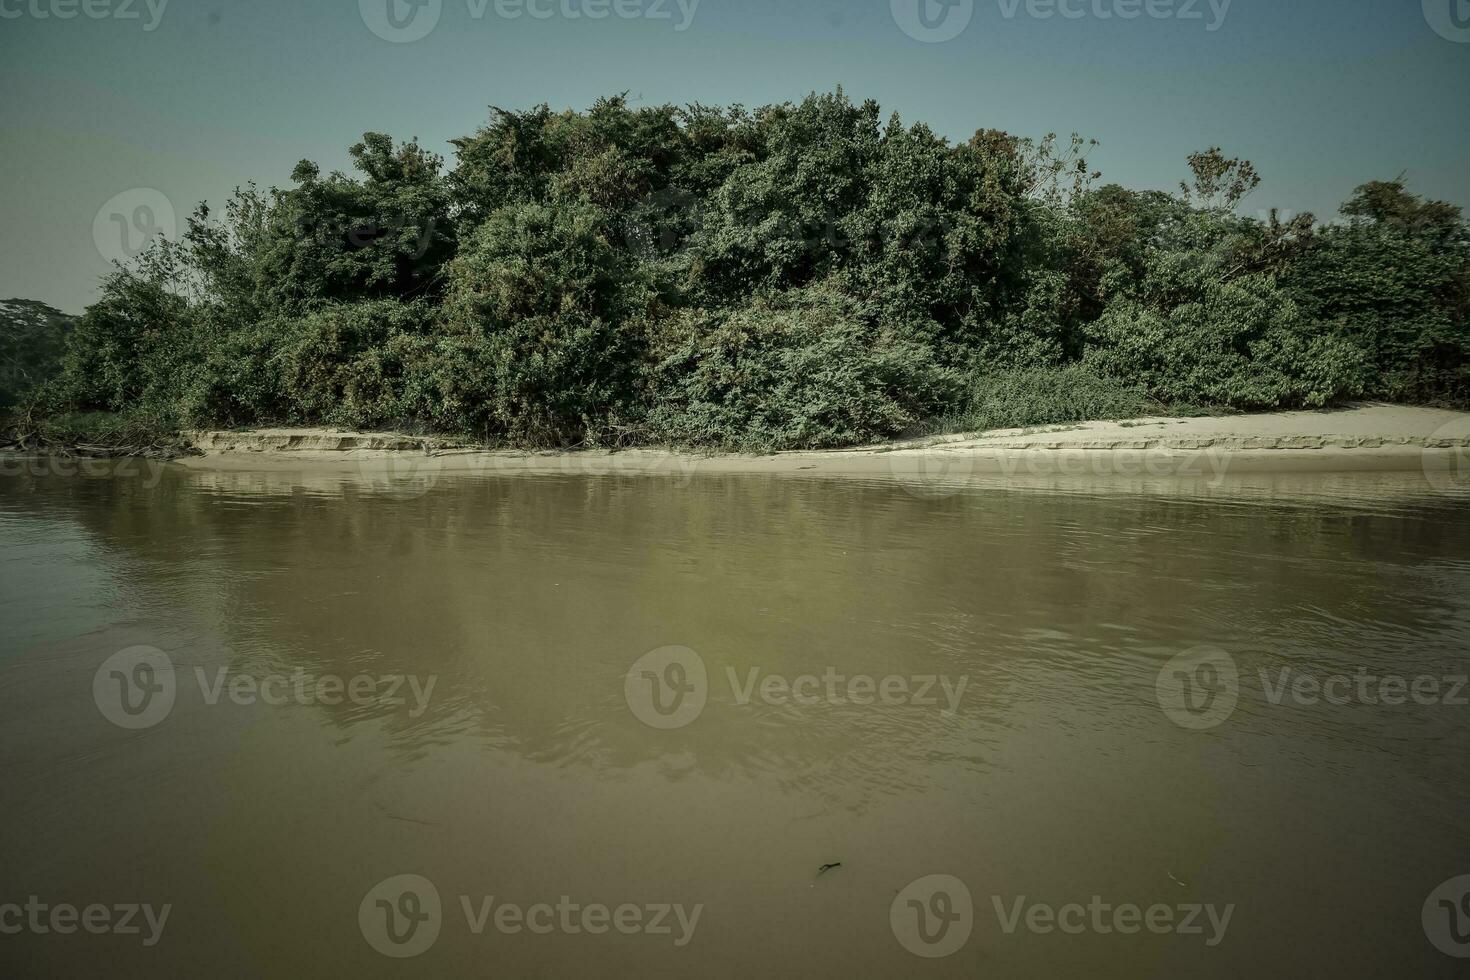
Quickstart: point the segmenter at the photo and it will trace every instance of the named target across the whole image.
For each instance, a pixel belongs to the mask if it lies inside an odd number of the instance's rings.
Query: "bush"
[[[563,447],[621,442],[620,431],[631,408],[639,342],[635,332],[620,328],[605,320],[575,311],[556,316],[532,316],[482,336],[460,340],[461,349],[472,345],[474,361],[482,372],[478,381],[488,391],[487,433],[518,445]]]
[[[726,312],[691,312],[683,314],[669,331],[664,354],[655,371],[656,392],[646,431],[656,440],[676,445],[755,451],[834,448],[894,437],[917,429],[927,419],[953,408],[960,395],[959,375],[939,365],[928,348],[910,341],[882,339],[872,328],[829,307],[787,303]]]
[[[601,211],[593,206],[576,204],[557,207],[528,204],[503,208],[491,214],[464,245],[448,270],[449,285],[448,310],[451,320],[462,325],[493,330],[524,318],[576,312],[602,317],[619,316],[636,296],[631,258],[615,247]]]
[[[1084,421],[1137,418],[1159,408],[1141,386],[1101,375],[1082,365],[1025,369],[994,373],[982,373],[973,381],[971,402],[960,426],[974,431],[1062,424]]]
[[[197,314],[188,302],[161,281],[123,270],[105,280],[102,299],[84,312],[72,333],[54,388],[61,401],[77,411],[116,411],[146,405],[170,403],[178,391],[179,380],[191,364],[197,349],[194,327]]]
[[[556,207],[528,204],[493,211],[451,265],[448,314],[459,350],[473,349],[472,357],[482,373],[476,382],[488,402],[482,421],[489,433],[519,444],[562,446],[603,442],[620,425],[631,405],[644,358],[643,335],[634,317],[650,300],[630,257],[615,247],[600,209],[583,203]]]
[[[280,385],[288,400],[291,419],[360,428],[387,427],[410,420],[414,415],[407,398],[410,376],[421,369],[423,339],[430,329],[434,310],[425,302],[372,301],[328,306],[277,329],[288,338],[276,356]]]
[[[1320,324],[1310,320],[1268,278],[1252,277],[1233,282],[1197,281],[1191,285],[1198,297],[1160,312],[1129,298],[1112,303],[1091,329],[1091,344],[1083,363],[1097,373],[1141,386],[1150,396],[1166,402],[1196,403],[1255,410],[1321,406],[1363,393],[1366,358],[1352,343],[1324,333]]]
[[[1342,209],[1352,223],[1323,230],[1313,251],[1288,270],[1284,281],[1305,310],[1365,350],[1373,370],[1367,380],[1368,393],[1391,400],[1439,401],[1455,405],[1470,405],[1470,238],[1456,208],[1408,195],[1400,181],[1366,184]]]

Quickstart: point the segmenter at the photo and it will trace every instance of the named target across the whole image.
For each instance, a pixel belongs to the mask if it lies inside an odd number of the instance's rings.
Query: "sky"
[[[1036,137],[1075,132],[1102,143],[1089,159],[1105,178],[1135,188],[1173,189],[1187,174],[1187,154],[1213,146],[1252,160],[1265,179],[1243,210],[1309,211],[1326,218],[1363,181],[1405,175],[1413,191],[1470,208],[1470,0],[234,0],[0,0],[0,215],[0,296],[39,299],[74,314],[96,298],[99,278],[151,230],[174,230],[199,201],[218,207],[238,185],[287,186],[294,163],[309,158],[327,169],[348,169],[348,149],[366,130],[416,138],[453,162],[449,139],[471,133],[488,119],[488,106],[585,108],[598,97],[626,91],[634,104],[770,104],[838,87],[960,142],[982,127]]]

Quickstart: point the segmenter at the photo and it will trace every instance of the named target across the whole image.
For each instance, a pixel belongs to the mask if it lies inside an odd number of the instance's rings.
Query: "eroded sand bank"
[[[756,455],[697,455],[645,449],[616,452],[543,452],[485,451],[396,433],[365,433],[328,429],[274,429],[239,432],[196,432],[189,435],[205,455],[182,461],[194,469],[335,471],[370,469],[409,479],[415,472],[458,473],[794,473],[880,477],[942,482],[981,475],[1174,476],[1220,477],[1229,472],[1424,471],[1454,479],[1470,473],[1470,413],[1379,404],[1342,410],[1194,418],[1149,418],[948,436],[847,450]]]

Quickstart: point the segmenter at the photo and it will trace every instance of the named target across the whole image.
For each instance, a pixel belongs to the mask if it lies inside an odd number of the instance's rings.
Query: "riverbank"
[[[486,472],[585,473],[807,473],[815,475],[890,476],[938,484],[988,474],[1223,477],[1227,471],[1260,472],[1443,471],[1446,475],[1463,469],[1470,452],[1470,413],[1376,404],[1341,410],[1188,418],[1148,418],[954,435],[845,450],[754,455],[697,455],[645,449],[616,452],[551,452],[487,451],[446,441],[389,433],[362,433],[328,429],[272,429],[232,432],[205,431],[185,433],[202,455],[179,461],[193,469],[247,470],[359,470],[407,480],[417,475]]]

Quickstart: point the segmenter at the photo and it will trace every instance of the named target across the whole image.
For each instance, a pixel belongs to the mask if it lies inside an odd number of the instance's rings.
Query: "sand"
[[[1470,413],[1376,404],[1347,409],[1193,418],[1146,418],[949,436],[837,451],[744,455],[694,455],[655,450],[608,452],[551,452],[483,451],[396,433],[367,433],[328,429],[271,429],[240,432],[196,432],[189,435],[205,455],[182,461],[195,470],[244,471],[353,472],[379,480],[402,481],[462,473],[664,474],[687,478],[699,473],[799,474],[898,479],[915,486],[945,486],[985,477],[1160,477],[1220,480],[1232,473],[1365,472],[1424,472],[1432,482],[1462,482],[1470,473]]]

